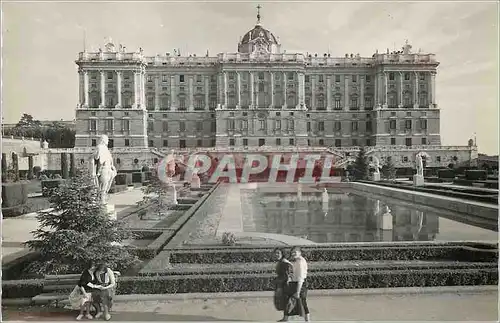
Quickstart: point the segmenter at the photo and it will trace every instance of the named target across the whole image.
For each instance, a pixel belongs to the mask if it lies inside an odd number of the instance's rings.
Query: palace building
[[[272,149],[323,147],[341,152],[363,146],[385,151],[422,150],[433,152],[444,149],[447,155],[463,155],[459,159],[471,158],[471,147],[441,147],[440,130],[440,111],[436,101],[436,74],[439,63],[434,54],[413,51],[407,42],[400,51],[377,52],[369,57],[363,57],[359,54],[347,54],[343,57],[333,57],[328,54],[290,53],[283,49],[278,37],[262,25],[259,11],[256,25],[241,37],[235,53],[220,53],[215,56],[180,55],[178,51],[146,57],[142,48],[132,52],[122,45],[116,45],[110,41],[97,52],[81,51],[76,61],[80,78],[79,100],[76,110],[76,149],[95,146],[100,135],[107,134],[115,151],[148,151],[152,148],[182,150],[196,149],[239,150],[268,147]]]

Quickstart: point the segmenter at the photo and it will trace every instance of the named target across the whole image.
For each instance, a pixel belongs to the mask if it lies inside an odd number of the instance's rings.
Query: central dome
[[[280,53],[280,45],[277,38],[268,30],[262,27],[260,20],[261,19],[260,12],[261,5],[257,6],[258,11],[257,16],[257,23],[254,28],[247,32],[241,39],[238,45],[238,53],[257,53],[261,54],[272,53]]]
[[[260,38],[265,42],[269,44],[278,44],[278,42],[275,36],[268,30],[264,28],[259,24],[258,24],[251,30],[246,33],[243,37],[241,41],[241,44],[247,44],[252,41],[258,39],[256,38]]]

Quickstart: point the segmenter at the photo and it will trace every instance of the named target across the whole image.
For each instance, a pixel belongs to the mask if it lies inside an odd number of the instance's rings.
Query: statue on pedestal
[[[108,193],[112,185],[114,179],[117,174],[116,169],[114,165],[112,156],[108,148],[108,144],[109,140],[107,135],[102,135],[96,150],[95,151],[92,156],[92,174],[95,184],[99,189],[101,196],[101,200],[104,205],[107,205]]]
[[[422,157],[420,153],[419,152],[416,156],[416,171],[417,171],[416,175],[419,176],[423,176],[423,161]]]
[[[379,159],[377,157],[373,157],[373,164],[372,164],[374,168],[375,169],[374,174],[380,174],[380,170],[381,168]]]

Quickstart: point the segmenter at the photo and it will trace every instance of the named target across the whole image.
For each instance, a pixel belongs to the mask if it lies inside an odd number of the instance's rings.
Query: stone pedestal
[[[384,230],[392,230],[393,228],[393,217],[391,213],[386,213],[382,215],[381,224],[381,229]]]
[[[193,174],[192,178],[191,179],[191,188],[194,188],[199,189],[201,186],[201,182],[199,176],[197,174]]]
[[[380,173],[373,173],[373,181],[379,181],[381,180],[380,175]]]
[[[424,176],[422,175],[418,175],[418,174],[413,176],[413,185],[416,186],[423,186],[424,184]]]
[[[177,195],[177,191],[175,185],[171,185],[170,188],[169,200],[169,204],[173,205],[177,205],[178,204]]]
[[[113,220],[117,220],[117,213],[115,209],[115,205],[113,204],[108,204],[104,207],[106,208],[106,212],[111,219]]]

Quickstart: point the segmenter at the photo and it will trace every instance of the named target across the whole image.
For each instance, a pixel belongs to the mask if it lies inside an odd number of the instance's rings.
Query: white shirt
[[[301,256],[300,256],[293,261],[292,262],[293,271],[292,280],[294,282],[303,282],[307,277],[308,266],[306,260]]]

